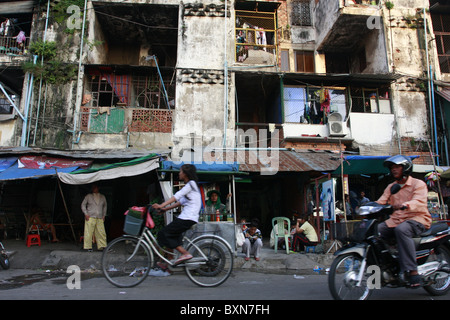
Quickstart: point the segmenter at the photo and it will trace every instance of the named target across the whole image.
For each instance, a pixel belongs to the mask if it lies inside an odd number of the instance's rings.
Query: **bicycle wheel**
[[[142,242],[136,250],[139,239],[135,237],[121,237],[114,240],[104,249],[102,257],[102,266],[103,274],[109,282],[118,287],[132,287],[137,285],[143,281],[147,276],[153,263],[153,254]]]
[[[185,263],[185,271],[189,279],[196,284],[203,287],[212,287],[217,286],[225,282],[232,272],[233,266],[233,254],[228,244],[221,238],[212,236],[208,237],[203,236],[193,240],[193,245],[190,244],[187,249],[193,256],[193,258]],[[206,261],[201,253],[201,252],[206,256]]]

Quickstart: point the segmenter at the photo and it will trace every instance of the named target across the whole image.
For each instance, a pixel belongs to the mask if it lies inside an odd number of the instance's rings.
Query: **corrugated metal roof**
[[[127,148],[129,149],[105,149],[83,150],[64,150],[40,148],[22,147],[0,147],[0,157],[12,155],[18,156],[23,155],[31,155],[42,154],[73,158],[92,159],[132,159],[146,156],[152,153],[166,155],[170,153],[170,149],[162,149],[146,150]]]
[[[205,159],[205,161],[237,161],[239,164],[239,171],[248,172],[261,172],[265,169],[271,169],[277,172],[302,172],[315,171],[319,172],[336,170],[339,166],[339,155],[325,152],[301,152],[280,150],[276,151],[258,150],[235,150],[217,151],[217,149],[211,159]]]
[[[450,88],[445,88],[440,91],[436,91],[438,95],[442,96],[442,97],[448,101],[450,101]]]

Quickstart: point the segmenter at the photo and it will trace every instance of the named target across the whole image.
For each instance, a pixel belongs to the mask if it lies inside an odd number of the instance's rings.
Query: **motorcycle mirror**
[[[401,188],[401,186],[400,185],[396,183],[397,184],[392,185],[391,190],[390,188],[391,195],[394,194],[396,194]]]

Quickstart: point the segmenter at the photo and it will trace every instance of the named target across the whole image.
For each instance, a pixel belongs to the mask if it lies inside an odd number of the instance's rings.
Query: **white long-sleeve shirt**
[[[177,218],[184,220],[190,220],[198,222],[199,216],[199,212],[201,208],[201,202],[202,204],[201,195],[199,189],[195,182],[191,180],[180,190],[174,194],[175,199],[181,203],[184,207],[181,213]]]

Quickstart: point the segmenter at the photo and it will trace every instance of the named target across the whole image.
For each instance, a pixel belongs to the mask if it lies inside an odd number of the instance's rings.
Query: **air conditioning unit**
[[[257,137],[253,135],[241,134],[239,135],[238,136],[238,147],[256,147],[257,141]]]
[[[342,115],[337,112],[333,112],[335,113],[331,113],[328,117],[328,121],[329,135],[332,136],[344,136],[346,135],[345,130],[345,124],[342,120]]]

